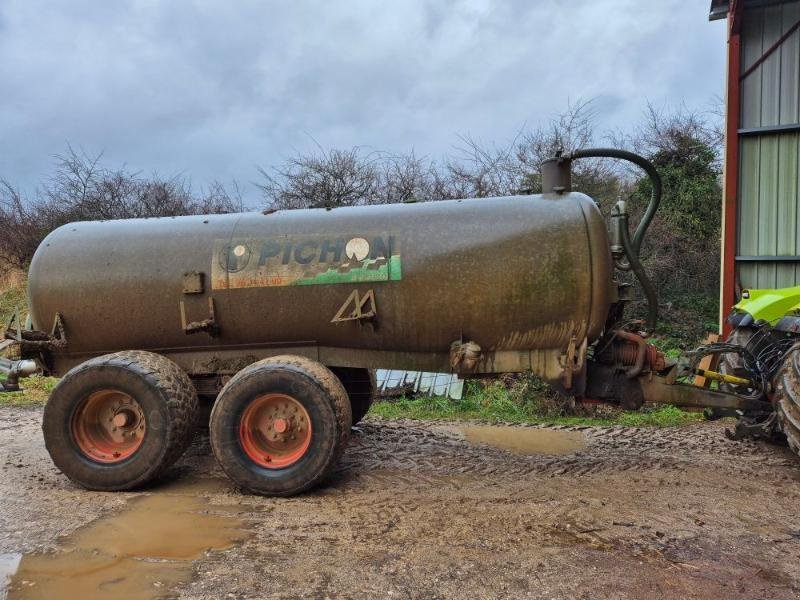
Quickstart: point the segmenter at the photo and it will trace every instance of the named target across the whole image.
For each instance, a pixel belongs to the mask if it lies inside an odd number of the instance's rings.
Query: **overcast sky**
[[[517,0],[313,1],[1,0],[0,5],[0,175],[30,189],[52,168],[53,156],[70,143],[92,153],[103,151],[107,163],[166,174],[185,173],[197,187],[213,179],[257,180],[255,165],[273,165],[294,152],[311,149],[314,139],[325,147],[361,146],[395,152],[412,150],[435,158],[451,150],[460,132],[488,141],[507,141],[523,124],[535,125],[554,115],[570,100],[595,98],[600,128],[625,128],[641,117],[646,102],[704,108],[724,91],[725,23],[707,21],[709,0]]]

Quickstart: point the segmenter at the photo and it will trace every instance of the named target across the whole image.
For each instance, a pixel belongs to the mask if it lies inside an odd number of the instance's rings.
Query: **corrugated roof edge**
[[[729,7],[729,0],[712,0],[710,10],[709,17],[709,21],[720,20],[726,18],[728,13]]]
[[[709,18],[710,21],[719,20],[726,18],[730,5],[730,0],[712,0],[710,9]],[[755,8],[787,3],[795,1],[796,0],[740,0],[744,5],[745,8]]]

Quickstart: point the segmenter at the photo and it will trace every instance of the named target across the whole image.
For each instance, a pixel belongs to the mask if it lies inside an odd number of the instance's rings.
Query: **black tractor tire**
[[[774,380],[774,387],[775,391],[773,400],[781,430],[785,436],[788,444],[794,453],[800,455],[800,345],[796,345],[787,355],[781,368]]]
[[[374,370],[361,368],[329,367],[341,382],[349,398],[352,412],[352,424],[354,425],[360,422],[367,413],[375,399],[377,390],[377,383]]]
[[[284,355],[261,360],[238,372],[223,388],[212,410],[210,422],[210,441],[215,456],[225,473],[240,487],[252,493],[268,496],[289,496],[301,493],[321,484],[330,476],[349,439],[352,417],[350,402],[341,381],[325,366],[308,358],[290,355]],[[270,444],[267,436],[269,420],[252,425],[247,416],[251,408],[272,397],[286,398],[308,418],[311,427],[298,429],[298,436],[308,436],[307,448],[296,458],[284,466],[273,466],[270,450],[263,450],[263,461],[259,462],[249,452],[245,431],[252,430],[252,437],[259,436],[263,444]],[[271,424],[278,421],[273,413]]]
[[[118,491],[138,488],[158,477],[183,454],[192,441],[198,402],[195,389],[186,373],[172,361],[160,355],[142,351],[124,351],[90,359],[69,371],[54,388],[45,407],[42,426],[45,445],[54,463],[70,480],[87,489],[103,491]],[[94,393],[126,394],[138,403],[146,427],[140,445],[130,456],[116,462],[99,462],[82,450],[76,438],[75,420],[81,414],[81,408]]]

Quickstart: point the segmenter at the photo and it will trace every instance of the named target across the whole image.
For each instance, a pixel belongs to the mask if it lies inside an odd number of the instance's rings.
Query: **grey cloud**
[[[449,151],[461,131],[486,140],[506,141],[525,123],[535,124],[555,113],[571,99],[596,97],[601,127],[624,129],[639,118],[646,102],[699,106],[724,89],[725,25],[707,22],[707,3],[684,0],[547,0],[507,2],[480,0],[373,2],[206,2],[5,0],[0,7],[0,175],[32,188],[68,141],[91,152],[105,150],[106,160],[146,171],[183,172],[199,185],[212,179],[252,181],[256,164],[268,165],[317,141],[325,146],[361,145],[392,151],[410,150],[435,156]]]

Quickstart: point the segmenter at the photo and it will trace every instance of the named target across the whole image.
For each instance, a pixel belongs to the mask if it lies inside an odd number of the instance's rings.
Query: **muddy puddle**
[[[181,483],[133,498],[120,510],[98,519],[60,540],[56,552],[25,555],[7,555],[7,560],[0,563],[0,575],[6,569],[8,600],[78,598],[85,600],[99,598],[153,599],[174,596],[176,588],[192,579],[192,561],[201,557],[209,550],[223,550],[243,541],[251,535],[240,516],[247,506],[211,504],[204,494],[220,491],[224,485],[207,479],[187,485]]]
[[[585,448],[586,444],[585,436],[580,432],[528,427],[484,426],[468,426],[460,429],[468,442],[486,444],[521,454],[544,455],[560,455],[569,454]]]

